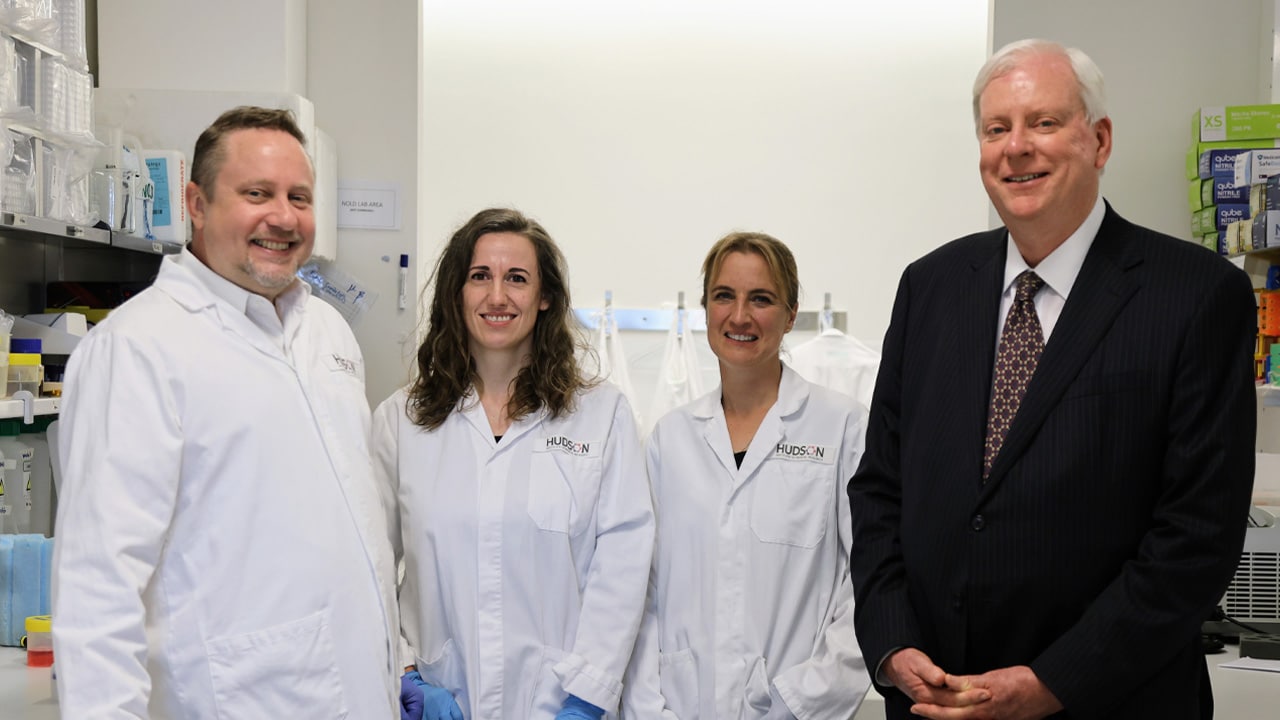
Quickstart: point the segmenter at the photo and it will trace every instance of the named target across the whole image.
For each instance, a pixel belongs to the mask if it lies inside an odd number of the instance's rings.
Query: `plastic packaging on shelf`
[[[78,139],[92,138],[92,78],[88,73],[77,70],[60,61],[46,59],[43,64],[43,97],[42,107],[38,115],[37,124],[44,129],[59,136]]]
[[[17,111],[19,104],[19,86],[18,57],[13,39],[6,36],[0,36],[0,115],[7,115]]]
[[[56,146],[46,144],[44,193],[45,197],[44,209],[46,216],[84,226],[93,226],[99,218],[98,211],[91,201],[91,192],[90,188],[94,162],[100,149],[99,145],[69,143]]]
[[[77,66],[82,68],[87,67],[86,37],[85,18],[85,0],[52,0],[52,16],[57,28],[57,41],[55,45],[71,61]]]
[[[36,210],[36,199],[35,144],[31,136],[10,128],[4,131],[9,151],[0,156],[0,160],[8,159],[3,166],[3,177],[0,192],[0,206],[3,210],[20,214],[34,215]]]
[[[9,30],[50,46],[57,46],[57,25],[53,16],[54,0],[3,0],[0,4],[0,26]]]
[[[35,124],[35,104],[34,67],[36,51],[27,44],[15,41],[12,37],[0,35],[0,116],[12,122]]]

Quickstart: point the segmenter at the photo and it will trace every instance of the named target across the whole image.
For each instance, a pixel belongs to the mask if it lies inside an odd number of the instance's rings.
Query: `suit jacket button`
[[[975,532],[979,532],[983,530],[985,526],[985,521],[983,515],[977,514],[971,519],[971,527]]]

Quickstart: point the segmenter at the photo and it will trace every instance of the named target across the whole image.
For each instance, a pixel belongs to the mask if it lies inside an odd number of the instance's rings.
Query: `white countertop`
[[[56,720],[60,717],[50,668],[31,668],[26,665],[25,649],[0,647],[0,707],[4,708],[3,714],[4,720]]]

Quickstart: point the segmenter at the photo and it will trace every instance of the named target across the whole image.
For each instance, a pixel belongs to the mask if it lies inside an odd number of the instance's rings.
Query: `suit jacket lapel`
[[[1102,225],[1089,251],[1012,424],[986,483],[984,495],[992,491],[1022,454],[1113,323],[1117,315],[1140,286],[1128,271],[1142,262],[1129,243],[1128,224],[1108,206]]]

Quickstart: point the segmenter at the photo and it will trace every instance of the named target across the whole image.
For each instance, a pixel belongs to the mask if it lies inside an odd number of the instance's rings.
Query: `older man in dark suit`
[[[1100,72],[1084,53],[1044,41],[1023,41],[1000,50],[979,73],[973,96],[983,182],[1006,227],[953,241],[910,265],[903,274],[885,341],[862,464],[850,483],[857,634],[892,719],[915,713],[932,718],[1200,718],[1212,713],[1212,697],[1197,633],[1232,577],[1242,546],[1252,481],[1255,409],[1251,359],[1256,315],[1247,275],[1205,249],[1128,223],[1100,198],[1098,181],[1113,146]]]

